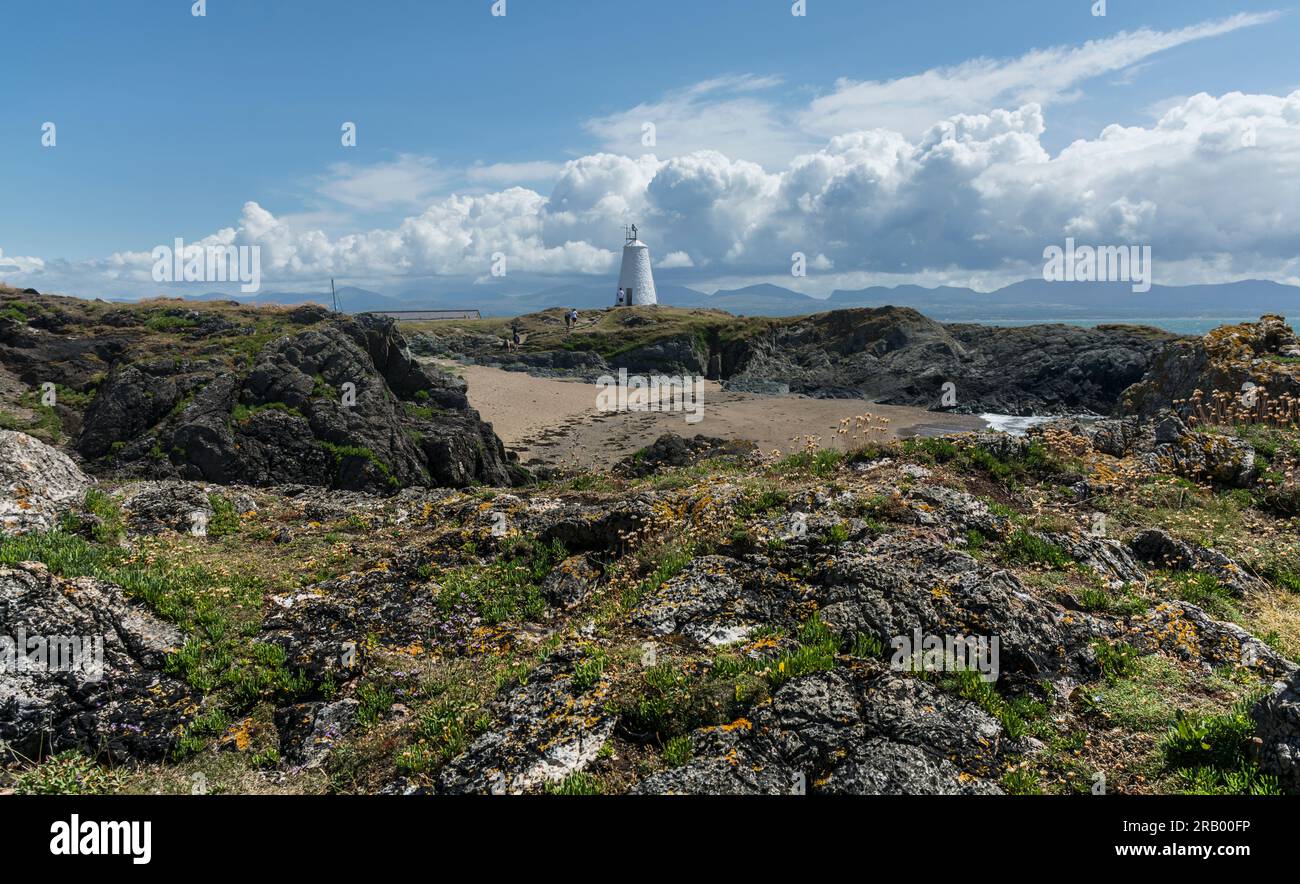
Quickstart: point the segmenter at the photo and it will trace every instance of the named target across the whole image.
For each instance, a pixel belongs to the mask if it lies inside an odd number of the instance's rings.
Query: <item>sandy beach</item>
[[[714,382],[704,382],[699,420],[691,423],[682,412],[600,412],[597,407],[597,387],[589,382],[543,378],[488,367],[439,363],[468,381],[470,402],[510,448],[517,450],[524,463],[609,465],[647,445],[666,432],[755,441],[762,450],[790,452],[801,448],[806,436],[819,437],[822,447],[843,447],[864,437],[855,430],[846,437],[837,432],[847,418],[856,429],[858,417],[870,412],[885,431],[871,434],[874,439],[904,438],[980,429],[987,424],[976,416],[946,414],[914,408],[872,404],[861,400],[824,400],[790,396],[764,396],[726,391]]]

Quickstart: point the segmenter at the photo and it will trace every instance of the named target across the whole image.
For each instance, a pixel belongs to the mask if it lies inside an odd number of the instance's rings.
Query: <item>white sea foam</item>
[[[1026,417],[989,413],[983,413],[978,416],[989,424],[989,428],[993,430],[1007,433],[1014,436],[1023,436],[1033,427],[1059,419],[1059,416],[1030,416]]]

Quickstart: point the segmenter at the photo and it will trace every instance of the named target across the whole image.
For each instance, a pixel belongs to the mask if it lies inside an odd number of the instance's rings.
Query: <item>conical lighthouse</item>
[[[619,281],[620,306],[640,306],[657,305],[657,295],[653,278],[649,248],[638,240],[638,228],[633,225],[625,231],[626,238]]]

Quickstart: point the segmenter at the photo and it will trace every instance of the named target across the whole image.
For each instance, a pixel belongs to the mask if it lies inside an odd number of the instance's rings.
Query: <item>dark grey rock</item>
[[[25,434],[0,429],[0,530],[11,535],[55,528],[61,513],[81,503],[92,482],[67,455]]]
[[[1256,736],[1260,739],[1259,762],[1264,772],[1276,775],[1285,788],[1300,792],[1300,670],[1294,670],[1288,680],[1278,682],[1269,693],[1254,706],[1251,714],[1256,726]]]
[[[493,705],[489,711],[496,722],[492,729],[477,738],[463,754],[450,762],[438,776],[437,789],[440,793],[516,794],[537,791],[589,766],[613,733],[616,721],[607,709],[608,685],[603,679],[593,686],[582,690],[572,681],[573,666],[584,658],[581,651],[559,652],[530,675],[529,682]]]
[[[0,666],[0,739],[30,758],[71,748],[119,761],[130,759],[161,760],[174,745],[177,734],[200,703],[187,686],[164,673],[164,660],[184,643],[180,632],[128,599],[120,587],[89,578],[69,580],[53,576],[44,566],[30,563],[0,570],[0,645],[41,637],[65,649],[58,653],[62,661],[68,640],[79,639],[68,658],[73,665],[50,665],[44,660],[17,669],[7,657]]]
[[[417,362],[391,320],[370,316],[342,317],[309,305],[294,314],[304,330],[266,344],[247,373],[235,374],[218,362],[164,360],[115,367],[86,412],[77,450],[89,458],[110,457],[121,472],[152,478],[179,478],[256,486],[296,483],[381,492],[412,485],[466,486],[476,481],[505,487],[525,477],[491,429],[468,405],[463,381]]]
[[[1137,557],[1153,567],[1178,571],[1191,571],[1210,574],[1238,597],[1267,590],[1267,584],[1230,558],[1215,550],[1179,540],[1160,529],[1149,529],[1140,533],[1131,540],[1130,544]]]

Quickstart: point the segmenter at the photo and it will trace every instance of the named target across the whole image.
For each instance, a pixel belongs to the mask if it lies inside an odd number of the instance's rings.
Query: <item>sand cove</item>
[[[692,424],[680,412],[599,412],[596,404],[597,386],[583,381],[534,377],[525,373],[480,366],[439,362],[468,381],[470,403],[491,424],[507,446],[518,451],[523,462],[605,467],[649,444],[665,432],[755,441],[762,450],[790,452],[802,448],[806,436],[820,437],[822,447],[845,447],[846,439],[837,432],[846,418],[856,427],[858,417],[868,413],[887,422],[886,432],[873,435],[877,440],[983,429],[988,424],[977,416],[940,413],[917,408],[874,404],[860,400],[816,399],[794,396],[765,396],[727,391],[715,382],[704,382],[702,418]]]

